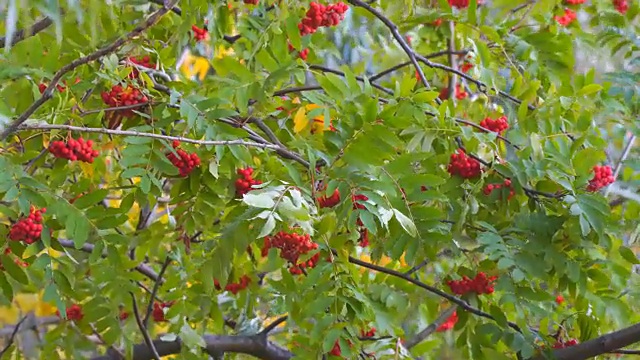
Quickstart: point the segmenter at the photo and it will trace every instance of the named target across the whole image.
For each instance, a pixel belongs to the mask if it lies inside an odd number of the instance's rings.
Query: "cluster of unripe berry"
[[[306,13],[306,16],[301,21],[298,27],[302,36],[315,33],[319,27],[328,27],[337,25],[345,18],[345,13],[348,9],[348,6],[342,2],[325,6],[316,2],[311,2],[310,7]]]
[[[111,107],[132,106],[130,105],[144,104],[148,102],[148,98],[138,89],[130,85],[124,88],[120,85],[114,85],[109,92],[104,91],[101,94],[104,103]],[[136,115],[133,109],[121,109],[116,112],[121,116],[130,118]]]
[[[153,318],[155,322],[164,322],[166,321],[164,309],[170,307],[174,304],[174,300],[170,302],[154,302],[153,306],[152,315]]]
[[[479,176],[482,172],[481,166],[480,162],[473,158],[468,156],[462,149],[457,149],[457,152],[452,154],[450,158],[450,162],[447,169],[449,173],[453,176],[458,176],[465,179],[470,179]]]
[[[11,228],[8,236],[10,240],[17,241],[22,241],[27,244],[32,244],[40,239],[43,227],[42,224],[42,214],[46,212],[46,208],[36,209],[32,205],[31,207],[29,216],[16,222]]]
[[[509,125],[506,116],[501,116],[495,119],[492,119],[488,117],[480,122],[480,126],[490,131],[495,132],[499,134],[508,129]]]
[[[509,200],[515,195],[515,191],[512,186],[512,183],[510,179],[505,179],[503,183],[488,184],[484,187],[483,192],[487,196],[491,194],[494,190],[498,190],[504,187],[509,189],[509,194],[507,198],[507,200]]]
[[[601,166],[597,165],[593,167],[594,176],[589,182],[587,187],[587,191],[594,192],[606,186],[607,186],[615,181],[612,170],[610,166]]]
[[[75,321],[81,321],[84,315],[81,306],[77,304],[74,304],[67,308],[66,309],[66,317],[68,320]],[[60,313],[59,310],[55,312],[57,316],[60,317]]]
[[[340,203],[341,199],[341,197],[340,193],[338,189],[335,189],[332,195],[330,196],[323,195],[317,199],[320,208],[331,208],[335,206]]]
[[[480,272],[472,279],[465,276],[460,280],[449,280],[447,283],[453,293],[457,295],[464,295],[468,293],[475,293],[479,295],[484,294],[492,294],[494,291],[494,284],[497,279],[497,276],[487,276],[484,272]]]
[[[54,157],[59,158],[66,159],[70,161],[78,161],[92,163],[99,154],[97,150],[93,149],[93,141],[89,140],[85,141],[81,136],[77,139],[69,138],[66,142],[62,141],[52,141],[49,147],[49,150]]]
[[[196,25],[192,25],[193,37],[197,42],[208,39],[208,30],[205,28],[200,28]]]
[[[189,154],[184,150],[179,148],[180,142],[174,139],[172,145],[176,153],[170,152],[166,154],[167,159],[178,169],[181,177],[186,177],[201,163],[200,159],[196,153]]]
[[[254,169],[249,167],[245,169],[237,169],[237,175],[241,176],[235,181],[236,197],[242,198],[244,194],[248,193],[249,191],[253,190],[252,186],[262,184],[262,181],[253,178],[252,176]]]
[[[240,291],[243,290],[248,287],[251,282],[251,278],[247,275],[243,275],[239,280],[237,283],[230,283],[225,286],[225,291],[229,291],[235,295]],[[214,279],[214,283],[215,287],[217,290],[221,290],[220,282],[216,279]]]
[[[14,261],[15,264],[21,267],[28,267],[29,264],[26,262],[18,258],[15,258]],[[8,256],[12,253],[10,248],[6,248],[3,254]],[[1,261],[0,262],[0,271],[6,270],[5,269]]]
[[[150,56],[142,56],[140,57],[130,57],[128,58],[128,62],[143,67],[151,69],[155,68],[155,63],[151,62],[151,60]],[[135,79],[139,78],[139,71],[134,65],[131,72],[128,77],[131,79]]]
[[[457,311],[454,311],[450,317],[436,329],[436,332],[444,332],[454,328],[454,327],[458,320]]]
[[[358,216],[357,223],[359,235],[358,244],[362,247],[367,247],[369,244],[369,234],[368,230],[364,225],[364,224]],[[362,201],[367,201],[368,197],[362,194],[357,194],[352,196],[353,210],[362,209],[360,210],[367,208],[362,204],[358,202]]]
[[[299,234],[281,231],[276,234],[277,235],[265,237],[264,244],[262,248],[262,257],[267,256],[270,249],[273,248],[280,249],[280,257],[290,262],[292,265],[290,272],[295,275],[302,273],[302,268],[312,268],[316,266],[319,259],[319,254],[315,254],[312,258],[304,262],[298,263],[298,260],[300,256],[308,253],[318,248],[318,244],[312,241],[308,234],[301,235]]]

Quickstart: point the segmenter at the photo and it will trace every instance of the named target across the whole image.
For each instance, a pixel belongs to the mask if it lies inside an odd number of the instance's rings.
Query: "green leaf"
[[[109,191],[108,189],[99,189],[83,195],[74,201],[73,206],[79,209],[84,209],[93,205],[101,201],[108,195]]]
[[[413,221],[409,218],[396,209],[392,209],[395,215],[395,217],[398,221],[402,227],[410,236],[415,237],[418,235],[418,231]]]
[[[248,193],[243,195],[243,202],[248,205],[253,207],[260,208],[265,208],[270,209],[275,206],[275,202],[269,193],[265,192],[257,194],[253,192]]]
[[[577,95],[580,96],[589,95],[600,91],[604,88],[601,85],[597,84],[590,84],[585,86],[577,92]]]
[[[632,250],[625,246],[620,246],[619,251],[620,255],[627,261],[632,264],[640,264],[640,260],[638,258],[633,252]]]
[[[257,238],[262,238],[268,235],[274,230],[276,225],[276,221],[275,217],[273,215],[269,216],[268,216]]]
[[[183,341],[187,348],[193,349],[198,348],[203,348],[207,346],[203,338],[194,330],[186,322],[181,328],[179,337]]]
[[[23,284],[27,285],[29,284],[29,280],[23,268],[17,265],[12,258],[6,255],[0,255],[0,264],[5,268],[5,272],[14,279]]]

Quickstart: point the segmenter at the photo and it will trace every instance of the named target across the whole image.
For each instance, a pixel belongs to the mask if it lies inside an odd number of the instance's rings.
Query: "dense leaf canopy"
[[[371,0],[326,1],[266,0],[222,1],[54,1],[1,1],[0,108],[0,306],[0,357],[63,359],[255,358],[268,359],[374,358],[383,359],[571,359],[631,357],[640,338],[639,297],[635,245],[640,207],[635,193],[640,165],[634,158],[637,107],[637,3],[623,0]]]

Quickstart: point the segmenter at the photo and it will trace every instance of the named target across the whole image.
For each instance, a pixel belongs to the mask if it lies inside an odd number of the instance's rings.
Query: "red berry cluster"
[[[319,197],[317,200],[319,204],[320,208],[331,208],[337,205],[341,201],[341,197],[340,193],[338,189],[335,189],[335,190],[332,195],[327,197],[326,195]]]
[[[338,25],[345,17],[344,13],[348,10],[348,6],[342,2],[325,6],[316,2],[311,2],[310,7],[306,13],[306,15],[298,26],[302,36],[315,33],[319,27],[329,27]]]
[[[570,9],[565,9],[563,15],[558,15],[554,16],[554,18],[559,25],[563,26],[567,26],[577,19],[577,14],[573,11]]]
[[[376,332],[376,328],[373,328],[373,327],[367,331],[361,330],[361,337],[370,338],[375,336]]]
[[[571,5],[577,5],[582,4],[586,2],[586,0],[565,0],[565,3]]]
[[[308,234],[301,235],[294,233],[288,233],[281,231],[274,236],[266,236],[262,250],[262,257],[267,256],[270,249],[272,248],[281,249],[280,257],[288,261],[293,265],[290,269],[290,272],[295,275],[302,273],[302,268],[312,268],[316,266],[319,259],[319,254],[315,254],[312,258],[304,262],[298,264],[298,260],[300,255],[306,254],[318,248],[318,244],[313,242]]]
[[[575,339],[571,339],[567,341],[560,340],[558,339],[553,345],[552,347],[555,349],[559,349],[568,347],[573,346],[578,344],[578,341]]]
[[[565,300],[563,296],[562,295],[558,295],[555,300],[555,301],[558,305],[562,305],[563,304]]]
[[[330,355],[337,356],[341,356],[341,349],[338,338],[336,340],[332,349],[329,353]],[[349,345],[351,348],[352,343],[350,340],[346,340]]]
[[[598,191],[600,189],[614,182],[615,180],[613,176],[612,170],[610,166],[599,166],[597,165],[593,167],[594,176],[589,182],[587,187],[587,191],[592,192]]]
[[[467,8],[469,5],[470,1],[468,0],[448,0],[449,5],[460,9]],[[478,0],[477,3],[477,5],[483,5],[484,1],[485,0]]]
[[[38,210],[31,206],[30,212],[29,216],[16,222],[11,228],[8,236],[10,240],[17,241],[22,241],[28,244],[32,244],[40,239],[41,233],[43,228],[42,223],[42,214],[46,212],[46,207]]]
[[[129,316],[130,314],[127,312],[123,310],[119,313],[118,319],[122,321],[122,320],[126,320]]]
[[[84,140],[81,136],[77,139],[69,138],[66,143],[62,141],[52,141],[49,147],[49,151],[53,154],[54,157],[59,158],[66,159],[70,161],[80,161],[89,163],[93,163],[94,159],[99,155],[99,152],[93,148],[93,140]]]
[[[111,107],[130,106],[130,105],[143,104],[148,102],[148,98],[139,90],[129,85],[125,88],[119,85],[115,85],[109,92],[102,92],[101,95],[104,103]],[[136,115],[133,109],[122,109],[117,112],[122,116],[130,118]]]
[[[361,247],[367,247],[369,244],[369,233],[360,218],[358,218],[357,221],[359,236],[358,242]],[[352,195],[353,210],[362,209],[360,210],[367,208],[362,204],[358,201],[367,201],[368,197],[362,194]]]
[[[64,80],[63,83],[65,86],[60,85],[62,84],[57,84],[56,87],[59,92],[63,92],[65,91],[67,86],[68,86],[66,80]],[[38,85],[39,91],[42,95],[48,86],[46,83],[41,83]],[[76,77],[74,84],[78,84],[81,80],[79,77]]]
[[[474,64],[468,62],[464,62],[460,67],[460,71],[464,73],[466,73],[474,67]]]
[[[188,153],[182,149],[179,150],[180,142],[174,139],[172,145],[178,156],[172,152],[168,152],[166,156],[173,165],[178,168],[181,177],[186,177],[201,163],[200,159],[196,153]]]
[[[74,304],[67,308],[66,309],[66,316],[68,320],[77,321],[83,320],[82,319],[84,315],[81,306],[77,304]],[[59,310],[55,312],[57,316],[60,317],[60,314]]]
[[[300,50],[298,54],[299,58],[305,61],[307,60],[309,52],[309,51],[308,47],[307,49]],[[289,41],[288,46],[289,52],[293,52],[296,51],[296,50],[290,42]]]
[[[237,197],[242,198],[244,194],[245,194],[252,190],[252,186],[262,184],[262,181],[253,178],[252,176],[254,169],[249,167],[245,169],[238,169],[237,173],[240,177],[235,181],[236,195]]]
[[[476,177],[480,175],[482,171],[480,164],[477,160],[466,155],[466,154],[462,149],[458,149],[457,153],[453,153],[450,158],[450,162],[448,166],[448,171],[452,176],[456,176],[456,175],[465,179],[468,179]]]
[[[246,275],[244,275],[240,278],[238,283],[230,283],[225,286],[225,291],[229,291],[235,295],[240,291],[243,290],[248,287],[248,286],[251,282],[251,278]],[[214,279],[214,283],[215,287],[217,290],[221,290],[220,282],[216,279]]]
[[[208,38],[208,30],[205,28],[200,28],[196,25],[192,25],[193,36],[196,41],[197,42],[205,40]]]
[[[259,1],[260,0],[244,0],[244,4],[255,5],[257,5]]]
[[[464,88],[461,84],[457,84],[454,92],[456,99],[461,100],[468,98],[468,94]],[[445,100],[449,98],[449,89],[448,87],[444,87],[440,92],[439,97],[441,100]],[[419,78],[418,76],[415,77]]]
[[[455,310],[450,317],[436,329],[436,332],[444,332],[453,329],[458,320],[457,312]]]
[[[509,128],[509,125],[506,116],[501,116],[495,119],[487,117],[480,122],[480,126],[490,131],[495,132],[499,134],[503,132]]]
[[[21,267],[28,267],[29,264],[27,262],[23,261],[19,258],[15,258],[17,259],[14,259],[15,264],[16,264]],[[4,252],[4,254],[8,256],[12,253],[10,248],[6,248]],[[0,262],[0,271],[5,270],[4,266],[3,266],[1,260]]]
[[[130,57],[126,60],[130,63],[143,67],[152,69],[155,68],[155,63],[151,62],[151,60],[149,56],[144,56],[142,57]],[[131,79],[137,79],[139,76],[139,72],[137,68],[133,66],[132,72],[127,76]]]
[[[464,295],[468,293],[473,292],[479,295],[484,294],[492,294],[494,291],[494,284],[497,276],[488,276],[483,272],[479,272],[473,280],[465,276],[460,280],[451,280],[446,283],[451,289],[452,292],[457,295]]]
[[[509,194],[506,200],[510,200],[515,195],[515,191],[512,186],[512,183],[510,179],[505,179],[503,183],[503,184],[498,183],[492,184],[487,184],[483,190],[483,193],[488,196],[489,195],[494,191],[492,190],[498,190],[502,188],[504,186],[505,188],[509,188]]]
[[[174,304],[174,300],[170,302],[154,302],[153,306],[152,315],[155,322],[163,322],[167,321],[165,317],[164,309],[170,307]]]
[[[627,12],[629,8],[627,0],[613,0],[613,4],[615,8],[619,13],[623,15]]]

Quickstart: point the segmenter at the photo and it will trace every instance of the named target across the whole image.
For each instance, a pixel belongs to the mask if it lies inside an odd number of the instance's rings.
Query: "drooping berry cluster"
[[[506,116],[501,116],[495,119],[491,119],[490,117],[486,117],[485,119],[480,122],[480,126],[490,131],[500,134],[509,128],[508,120]]]
[[[155,322],[164,322],[166,321],[164,309],[169,308],[174,304],[174,300],[169,302],[154,302],[153,306],[152,315]]]
[[[318,249],[318,244],[312,241],[308,234],[301,235],[299,234],[280,231],[275,236],[266,236],[262,250],[262,257],[267,256],[270,249],[273,248],[280,249],[280,257],[290,262],[292,265],[290,272],[295,275],[302,273],[304,268],[312,268],[316,266],[319,259],[319,254],[315,254],[312,258],[304,262],[298,263],[299,257],[312,251]]]
[[[578,344],[578,341],[575,339],[571,339],[567,341],[562,340],[558,339],[553,345],[552,347],[555,349],[559,349],[568,347],[573,346]]]
[[[235,295],[240,291],[248,287],[251,282],[251,278],[247,275],[243,275],[239,280],[239,282],[235,283],[230,283],[225,286],[225,291],[229,291]],[[214,283],[215,287],[217,290],[221,290],[220,282],[216,279],[214,279]]]
[[[453,7],[455,7],[459,9],[467,8],[469,6],[470,0],[448,0],[449,5]],[[477,3],[477,5],[483,5],[484,1],[485,0],[478,0]]]
[[[317,200],[319,204],[320,208],[331,208],[335,206],[340,203],[341,199],[341,197],[340,193],[338,189],[335,189],[335,190],[331,196],[328,196],[324,195],[318,198]]]
[[[357,223],[359,235],[358,244],[362,247],[367,247],[369,244],[369,234],[368,230],[364,225],[359,216],[357,219]],[[359,202],[363,201],[367,201],[368,197],[362,194],[352,195],[353,210],[361,209],[360,210],[366,209],[365,205]]]
[[[436,329],[436,332],[444,332],[454,328],[454,327],[458,320],[457,311],[454,311],[450,317]]]
[[[455,90],[454,94],[457,100],[463,100],[467,98],[468,94],[464,88],[461,84],[457,84]],[[444,87],[440,92],[439,97],[441,100],[445,100],[449,98],[449,89],[448,87]]]
[[[66,80],[63,81],[64,86],[60,84],[58,84],[56,85],[56,89],[60,92],[64,92],[68,86]],[[46,83],[41,83],[38,85],[39,91],[42,95],[48,86]],[[74,84],[78,84],[81,80],[79,77],[76,77]]]
[[[348,6],[342,2],[325,6],[316,2],[311,2],[310,7],[306,13],[305,19],[304,17],[298,26],[302,36],[315,33],[319,27],[328,27],[337,25],[345,18],[345,13],[348,9]]]
[[[304,49],[298,52],[298,54],[299,58],[305,61],[307,60],[309,52],[309,49],[307,48]],[[288,44],[288,48],[290,53],[296,51],[296,50],[290,42]]]
[[[492,184],[488,184],[484,187],[483,192],[487,196],[491,194],[494,190],[498,190],[504,187],[509,189],[509,194],[506,200],[510,200],[515,195],[515,191],[512,186],[512,183],[510,179],[505,179],[503,183],[504,184],[496,183]]]
[[[235,181],[236,195],[237,197],[242,198],[244,194],[248,193],[249,191],[253,190],[252,186],[262,184],[261,180],[254,179],[252,176],[254,169],[250,167],[244,169],[238,169],[237,173],[240,177]]]
[[[593,167],[594,176],[589,182],[587,187],[587,191],[592,192],[598,191],[600,189],[614,182],[615,180],[613,176],[612,170],[610,166],[601,166],[597,165]]]
[[[193,36],[197,43],[198,42],[208,39],[208,30],[205,28],[200,28],[196,25],[192,25]]]
[[[189,154],[184,150],[179,148],[180,142],[174,139],[172,145],[176,153],[170,152],[166,154],[167,159],[178,169],[181,177],[186,177],[201,163],[200,159],[196,153]]]
[[[371,338],[375,336],[376,332],[376,328],[374,327],[373,327],[366,331],[363,328],[360,333],[361,335],[361,337],[367,338]]]
[[[624,15],[628,11],[629,7],[627,0],[613,0],[613,4],[615,8],[620,14]]]
[[[12,226],[8,235],[10,240],[17,241],[22,241],[27,244],[32,244],[40,239],[41,233],[43,228],[42,223],[42,214],[46,212],[46,208],[36,209],[32,205],[31,207],[29,216],[18,221]]]
[[[449,173],[453,176],[458,176],[465,179],[469,179],[474,178],[480,175],[482,171],[479,161],[466,155],[466,154],[462,149],[458,149],[457,153],[453,153],[450,158],[450,162],[447,169]]]
[[[66,316],[67,320],[76,321],[81,321],[84,315],[81,306],[77,304],[74,304],[67,308],[66,309]],[[57,316],[60,317],[60,313],[59,310],[55,312]]]
[[[138,89],[130,85],[125,88],[119,85],[115,85],[109,92],[102,92],[101,95],[104,103],[111,107],[130,106],[140,104],[144,104],[148,102],[148,98]],[[133,109],[121,109],[116,112],[123,117],[131,118],[136,115]]]
[[[151,60],[150,56],[143,56],[139,57],[129,57],[126,61],[130,63],[138,66],[153,69],[156,67],[155,63],[151,62]],[[128,77],[131,79],[135,79],[139,78],[139,70],[134,66],[132,66],[132,70]]]
[[[455,295],[464,295],[468,293],[475,293],[479,295],[484,294],[492,294],[494,291],[494,284],[497,279],[497,276],[488,276],[483,272],[479,272],[473,280],[465,276],[460,280],[453,280],[447,281],[447,284]]]
[[[69,138],[66,142],[62,141],[54,141],[50,143],[49,150],[54,157],[59,158],[66,159],[70,161],[78,161],[92,163],[99,154],[97,150],[93,149],[93,140],[84,140],[81,136],[77,139]]]
[[[336,340],[333,347],[329,353],[331,355],[340,357],[342,355],[341,353],[341,349],[339,341],[339,339],[336,339]],[[352,346],[352,342],[351,341],[347,339],[347,342],[350,347]]]
[[[565,9],[563,15],[558,15],[554,16],[554,18],[559,25],[563,26],[567,26],[577,19],[577,14],[569,8]]]
[[[14,263],[19,266],[22,267],[28,267],[29,264],[27,262],[23,261],[19,258],[16,257],[14,260]],[[6,248],[4,252],[4,255],[10,256],[12,252],[10,248]],[[1,261],[0,262],[0,271],[6,270],[5,269]]]

